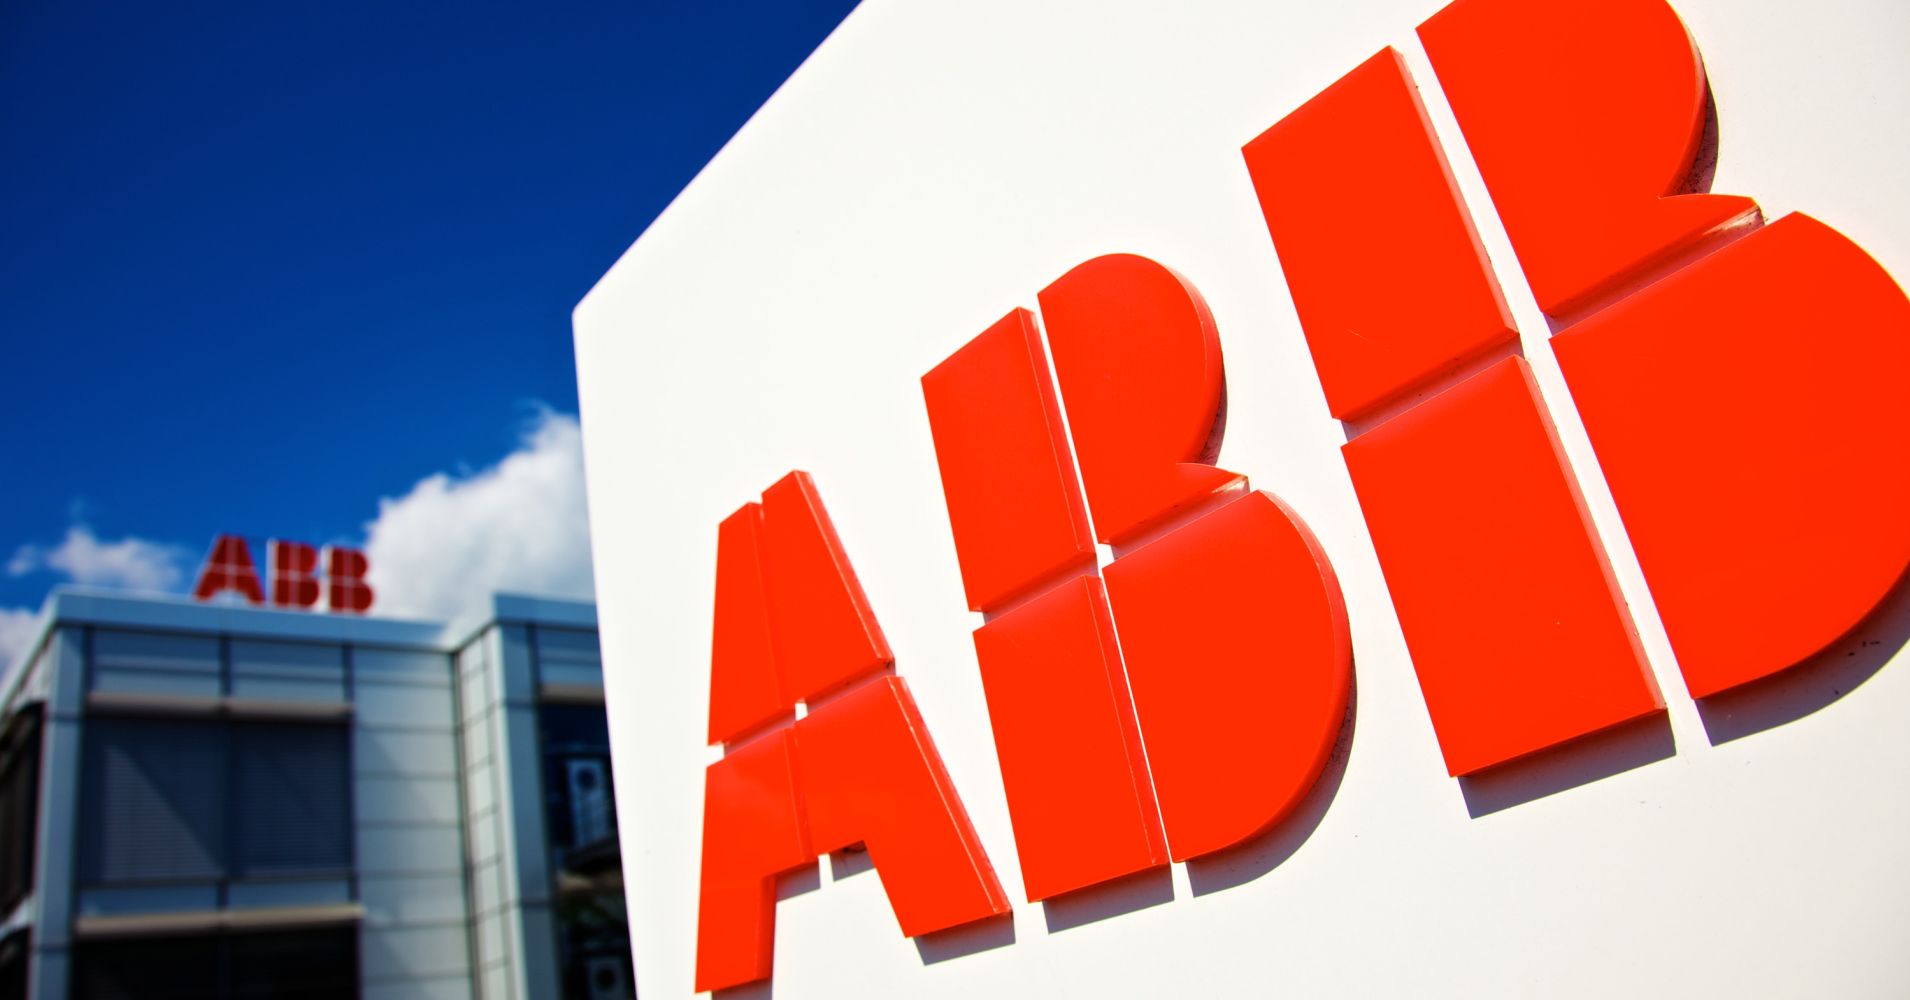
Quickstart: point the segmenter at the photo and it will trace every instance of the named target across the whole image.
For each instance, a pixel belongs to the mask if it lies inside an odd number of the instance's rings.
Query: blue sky
[[[109,3],[15,0],[0,6],[0,408],[0,608],[36,607],[50,586],[75,575],[165,585],[145,563],[193,564],[217,531],[313,541],[362,540],[383,499],[436,491],[411,521],[431,521],[456,496],[468,507],[509,503],[509,489],[471,497],[506,480],[534,492],[563,477],[566,458],[516,474],[496,464],[575,446],[562,418],[577,408],[568,311],[602,272],[853,6],[850,0],[718,4],[598,3]]]

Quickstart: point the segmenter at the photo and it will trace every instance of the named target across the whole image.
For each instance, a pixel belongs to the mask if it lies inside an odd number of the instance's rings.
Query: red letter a
[[[264,603],[264,594],[245,538],[234,535],[219,535],[202,568],[193,592],[195,599],[208,600],[219,593],[228,590],[236,591],[253,604]]]

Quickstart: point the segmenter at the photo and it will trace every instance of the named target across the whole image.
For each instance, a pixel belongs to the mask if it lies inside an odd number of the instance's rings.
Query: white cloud
[[[437,473],[420,481],[402,497],[381,499],[377,518],[365,527],[375,614],[445,619],[473,609],[499,590],[589,599],[593,591],[580,430],[576,418],[544,410],[529,425],[518,448],[495,465],[472,474]]]
[[[6,564],[7,574],[16,577],[43,570],[60,573],[75,583],[140,591],[172,591],[180,588],[191,553],[182,547],[129,536],[116,541],[102,541],[86,525],[73,525],[60,545],[49,548],[31,545],[21,546]]]
[[[35,636],[36,612],[25,608],[0,608],[0,674],[4,674],[12,663],[25,652],[25,645]]]

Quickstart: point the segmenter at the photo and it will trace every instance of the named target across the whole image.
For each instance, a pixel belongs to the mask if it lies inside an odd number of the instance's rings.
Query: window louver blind
[[[223,728],[217,724],[101,719],[88,722],[83,753],[85,771],[80,876],[83,883],[216,879],[224,874],[225,761]]]
[[[80,881],[88,885],[344,874],[351,865],[350,791],[348,730],[343,726],[287,723],[227,723],[211,721],[97,719],[87,724]]]
[[[338,726],[245,724],[233,727],[235,762],[235,877],[303,874],[350,867],[349,782],[346,729]]]

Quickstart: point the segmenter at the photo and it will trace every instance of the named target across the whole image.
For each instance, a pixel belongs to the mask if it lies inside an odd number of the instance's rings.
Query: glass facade
[[[345,685],[345,648],[335,645],[234,638],[228,645],[231,667],[230,691],[236,697],[264,700],[346,701],[348,697]]]
[[[217,636],[189,635],[97,629],[91,630],[88,657],[88,689],[116,693],[215,698],[223,694],[220,646]]]

